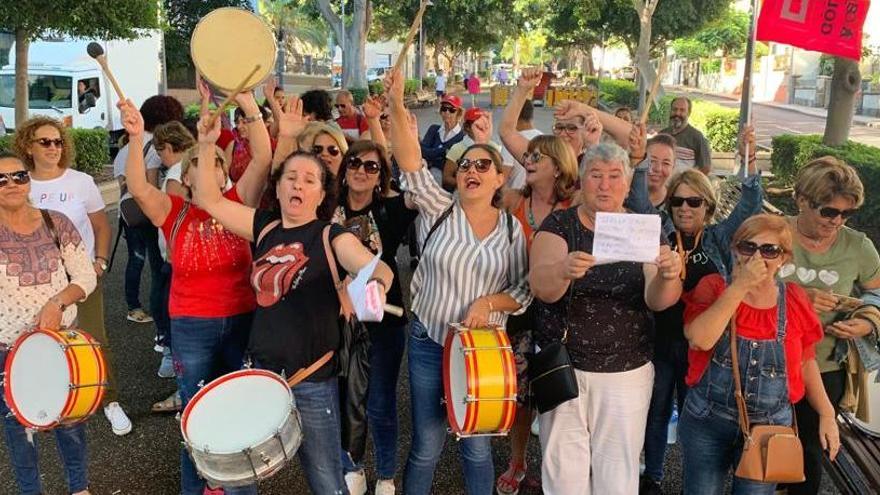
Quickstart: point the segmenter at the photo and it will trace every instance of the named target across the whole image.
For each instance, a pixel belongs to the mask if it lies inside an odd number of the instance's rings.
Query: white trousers
[[[594,373],[575,370],[580,396],[558,406],[553,410],[539,416],[540,436],[543,457],[542,468],[542,487],[545,495],[633,495],[638,493],[640,453],[643,447],[648,411],[652,393],[654,374],[653,364],[649,362],[641,367],[626,372],[614,373]]]

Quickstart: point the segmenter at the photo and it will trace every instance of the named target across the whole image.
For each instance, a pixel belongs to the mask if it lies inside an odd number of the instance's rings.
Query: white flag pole
[[[757,0],[752,0],[752,4],[749,31],[749,35],[746,50],[744,73],[742,85],[739,126],[740,136],[745,127],[751,123],[752,119],[752,76],[754,60],[754,51],[756,40],[756,27],[759,5]],[[747,141],[744,145],[744,154],[740,170],[739,175],[743,177],[748,177],[748,159],[750,152]]]

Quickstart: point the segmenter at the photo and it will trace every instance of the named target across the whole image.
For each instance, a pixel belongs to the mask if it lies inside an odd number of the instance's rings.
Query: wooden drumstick
[[[208,122],[208,129],[212,128],[216,120],[222,113],[227,105],[232,102],[237,95],[242,92],[244,88],[257,71],[261,70],[261,65],[257,64],[254,68],[222,102],[211,116]]]
[[[124,101],[126,98],[123,92],[108,65],[104,50],[101,45],[95,42],[92,42],[87,45],[87,52],[92,58],[96,60],[101,67],[103,71],[110,81],[118,97],[119,101]]]
[[[404,314],[404,309],[398,306],[389,304],[384,304],[384,311],[395,316],[402,317]]]
[[[420,7],[415,18],[408,34],[406,40],[396,61],[394,66],[394,70],[400,69],[401,66],[406,57],[408,50],[414,41],[415,35],[420,26],[423,15],[428,5],[427,0],[422,0]]]
[[[651,108],[660,85],[661,80],[667,68],[667,57],[664,55],[661,60],[656,77],[652,85],[645,104],[645,108],[640,118],[640,122],[644,125],[647,124]]]

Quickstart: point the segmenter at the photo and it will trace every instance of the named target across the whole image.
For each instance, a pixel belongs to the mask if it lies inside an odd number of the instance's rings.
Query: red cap
[[[455,108],[458,109],[462,108],[462,101],[458,96],[454,95],[446,95],[441,101],[441,103],[447,103],[451,105]]]
[[[465,122],[472,122],[478,120],[484,113],[479,107],[473,107],[468,109],[465,113],[464,118]]]

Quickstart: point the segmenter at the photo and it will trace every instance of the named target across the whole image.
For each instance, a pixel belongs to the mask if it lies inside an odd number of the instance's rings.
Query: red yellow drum
[[[469,329],[453,324],[448,331],[444,347],[443,364],[443,377],[448,421],[453,432],[460,437],[479,435],[504,435],[511,429],[514,420],[516,405],[517,383],[514,357],[508,337],[503,329]]]
[[[4,388],[5,401],[17,420],[26,427],[38,430],[48,430],[60,425],[70,425],[84,420],[95,412],[100,405],[106,388],[106,367],[100,344],[84,331],[71,329],[59,331],[38,330],[21,335],[10,349],[5,365]]]

